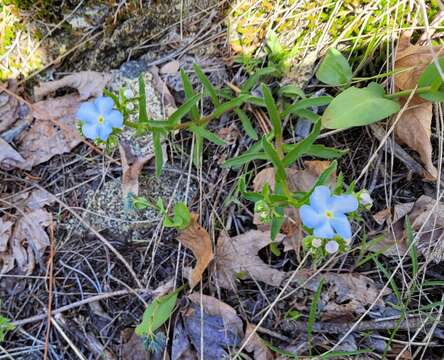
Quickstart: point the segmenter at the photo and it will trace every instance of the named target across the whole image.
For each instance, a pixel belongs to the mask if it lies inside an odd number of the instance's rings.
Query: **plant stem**
[[[426,86],[424,87],[420,87],[416,89],[410,89],[397,92],[396,92],[392,94],[386,94],[385,97],[388,98],[395,98],[399,97],[408,96],[413,92],[417,94],[420,94],[425,93],[431,90],[431,86]]]

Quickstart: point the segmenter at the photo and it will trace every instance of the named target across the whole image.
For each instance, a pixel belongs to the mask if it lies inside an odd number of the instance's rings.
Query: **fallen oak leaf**
[[[264,232],[256,230],[250,230],[248,232],[232,238],[222,233],[219,237],[216,248],[215,257],[215,270],[214,274],[217,285],[223,288],[236,291],[236,275],[243,274],[248,277],[276,287],[280,285],[287,275],[286,273],[275,269],[263,262],[258,255],[259,250],[272,243],[270,232]],[[285,236],[278,234],[274,242],[281,242]]]
[[[91,97],[96,97],[101,96],[105,87],[111,78],[111,75],[93,71],[84,71],[63,77],[62,79],[43,83],[38,86],[34,87],[34,95],[36,100],[40,100],[45,96],[63,87],[69,87],[77,89],[80,96],[80,100],[86,100]]]
[[[192,251],[197,260],[195,267],[191,271],[186,268],[186,272],[191,290],[199,283],[202,278],[203,273],[209,264],[213,259],[214,255],[213,254],[211,239],[207,231],[197,222],[199,218],[197,214],[193,213],[191,215],[191,224],[185,229],[180,231],[178,239],[181,243],[184,246]]]

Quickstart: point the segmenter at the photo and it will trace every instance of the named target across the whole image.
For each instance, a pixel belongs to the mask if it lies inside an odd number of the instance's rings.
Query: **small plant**
[[[199,66],[194,65],[194,70],[203,87],[203,92],[197,92],[193,89],[190,80],[182,69],[181,74],[186,100],[169,118],[162,120],[149,119],[146,103],[144,77],[139,77],[139,96],[135,98],[123,89],[117,95],[111,94],[92,103],[82,104],[77,117],[83,121],[82,130],[85,136],[99,139],[108,143],[118,136],[123,126],[133,129],[136,134],[151,133],[154,146],[156,174],[160,176],[164,162],[161,144],[165,138],[177,131],[189,131],[194,137],[192,161],[196,167],[201,167],[204,140],[219,145],[225,145],[224,141],[208,129],[208,125],[226,113],[232,111],[237,115],[247,136],[255,141],[246,152],[226,161],[224,166],[232,168],[246,166],[253,160],[270,162],[274,169],[274,189],[266,184],[260,192],[248,192],[245,177],[239,179],[239,193],[252,202],[261,222],[270,224],[272,240],[277,236],[285,220],[285,209],[291,207],[299,210],[306,235],[304,246],[314,257],[319,258],[347,250],[351,241],[351,220],[359,220],[358,211],[371,208],[372,200],[366,189],[356,192],[353,185],[345,185],[340,175],[333,189],[330,180],[337,168],[337,159],[343,155],[344,151],[315,143],[323,129],[343,129],[370,124],[382,120],[399,111],[400,107],[396,98],[413,93],[431,101],[441,101],[444,97],[444,84],[434,64],[428,66],[420,78],[417,89],[406,90],[393,94],[386,94],[382,86],[373,82],[362,88],[353,86],[353,72],[346,58],[335,49],[330,49],[320,65],[316,75],[319,80],[340,90],[336,97],[326,96],[307,97],[301,89],[290,85],[279,89],[275,95],[269,87],[260,81],[265,77],[276,76],[289,55],[271,34],[268,44],[270,55],[275,60],[266,67],[257,70],[235,91],[228,89],[215,89]],[[303,156],[333,160],[330,166],[322,172],[308,192],[293,192],[289,189],[287,171]],[[164,226],[184,230],[191,223],[191,214],[184,203],[176,203],[171,217],[160,200],[155,206],[164,217]],[[311,133],[304,139],[295,143],[288,143],[284,138],[284,125],[289,117],[302,117],[313,122]],[[260,138],[243,108],[245,103],[266,109],[272,126],[271,131]],[[134,197],[132,201],[134,208],[141,209],[151,206],[144,198]],[[199,104],[205,96],[211,100],[212,108],[202,115]],[[321,117],[310,109],[315,106],[327,106]],[[129,113],[138,112],[138,121],[129,121]],[[137,109],[130,105],[137,103]],[[444,59],[439,63],[444,66]]]
[[[6,334],[10,331],[14,330],[15,327],[9,319],[5,317],[0,315],[0,343],[4,341],[5,339]]]

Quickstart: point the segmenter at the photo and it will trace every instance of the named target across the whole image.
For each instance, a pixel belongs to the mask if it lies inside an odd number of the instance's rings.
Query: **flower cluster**
[[[351,224],[348,215],[356,211],[360,205],[366,208],[372,205],[372,200],[368,192],[364,190],[357,194],[351,194],[333,195],[328,186],[317,186],[311,194],[309,205],[303,205],[300,209],[300,217],[303,224],[308,230],[310,235],[305,238],[305,245],[318,255],[333,254],[339,251],[344,251],[351,244],[352,233]]]
[[[82,131],[85,137],[94,140],[99,139],[103,141],[106,141],[113,131],[113,129],[121,129],[123,126],[123,117],[122,113],[114,109],[114,103],[113,98],[101,96],[94,100],[96,101],[82,103],[76,114],[77,119],[81,120],[82,127]]]

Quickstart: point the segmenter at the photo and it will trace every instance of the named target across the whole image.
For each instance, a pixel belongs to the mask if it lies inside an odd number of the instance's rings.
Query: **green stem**
[[[431,86],[427,86],[423,87],[420,87],[416,89],[410,89],[397,92],[396,92],[392,94],[386,94],[385,97],[388,98],[395,98],[408,96],[413,92],[416,94],[420,94],[429,92],[431,90]]]

